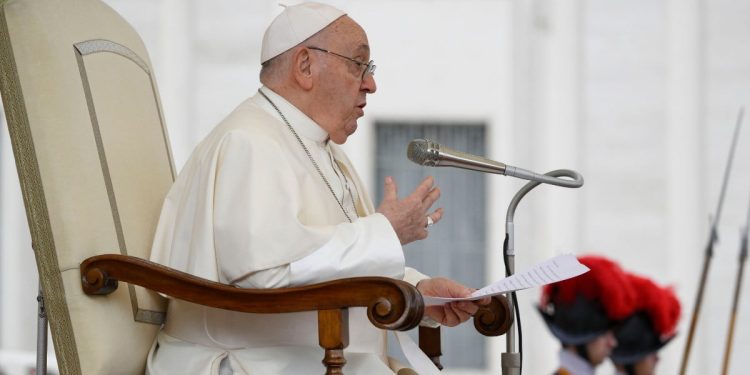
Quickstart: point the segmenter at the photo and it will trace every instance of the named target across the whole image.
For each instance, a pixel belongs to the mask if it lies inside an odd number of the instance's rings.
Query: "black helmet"
[[[625,365],[634,364],[650,354],[658,351],[675,337],[675,330],[680,314],[680,304],[672,289],[660,287],[648,279],[636,275],[628,274],[630,281],[635,287],[638,293],[638,310],[632,315],[620,326],[615,331],[615,336],[619,344],[609,356],[615,364]]]
[[[581,345],[591,341],[614,327],[614,325],[633,313],[636,307],[635,292],[621,268],[611,260],[598,256],[579,256],[579,261],[591,270],[574,278],[544,286],[539,310],[552,334],[566,345]]]

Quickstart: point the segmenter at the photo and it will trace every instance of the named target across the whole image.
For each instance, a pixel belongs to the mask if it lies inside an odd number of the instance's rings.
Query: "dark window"
[[[391,122],[377,122],[376,127],[376,175],[377,187],[376,202],[381,202],[383,195],[383,179],[387,176],[393,176],[398,186],[400,199],[412,192],[422,179],[430,175],[435,177],[436,184],[441,190],[442,195],[433,208],[443,207],[446,213],[442,221],[431,228],[429,238],[405,246],[406,264],[430,276],[444,276],[471,287],[478,288],[485,285],[486,251],[486,223],[487,215],[486,182],[484,174],[453,168],[437,168],[421,167],[409,161],[406,156],[407,146],[412,139],[427,138],[454,149],[480,155],[485,154],[485,126],[481,124],[450,124]],[[442,328],[442,362],[446,367],[482,368],[486,367],[485,354],[485,338],[477,333],[470,321],[458,327]],[[395,341],[389,337],[389,354],[405,362]],[[417,341],[416,329],[409,333]]]

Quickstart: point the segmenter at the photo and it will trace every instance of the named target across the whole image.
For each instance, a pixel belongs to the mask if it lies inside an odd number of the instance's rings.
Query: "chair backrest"
[[[99,254],[118,253],[147,258],[164,196],[174,180],[175,172],[154,76],[145,47],[134,29],[112,9],[98,0],[8,0],[0,5],[0,86],[13,147],[59,369],[65,374],[143,373],[147,354],[165,314],[165,300],[156,294],[127,284],[108,296],[90,297],[82,293],[79,266],[83,259]]]

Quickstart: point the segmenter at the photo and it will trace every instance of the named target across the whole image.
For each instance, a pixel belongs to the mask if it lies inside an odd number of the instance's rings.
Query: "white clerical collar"
[[[258,90],[263,92],[274,103],[287,119],[289,123],[301,137],[318,143],[323,147],[329,138],[328,133],[309,117],[284,98],[267,87],[263,86]],[[280,121],[284,122],[272,105],[259,93],[253,97],[253,101],[271,115]]]
[[[594,375],[594,367],[590,363],[579,356],[563,348],[559,352],[560,367],[568,370],[571,374],[580,375]]]

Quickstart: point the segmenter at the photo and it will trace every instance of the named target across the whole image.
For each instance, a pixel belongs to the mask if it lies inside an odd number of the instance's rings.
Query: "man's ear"
[[[305,90],[310,90],[313,86],[313,73],[311,55],[307,48],[300,48],[293,54],[293,75],[295,80],[300,87]]]

